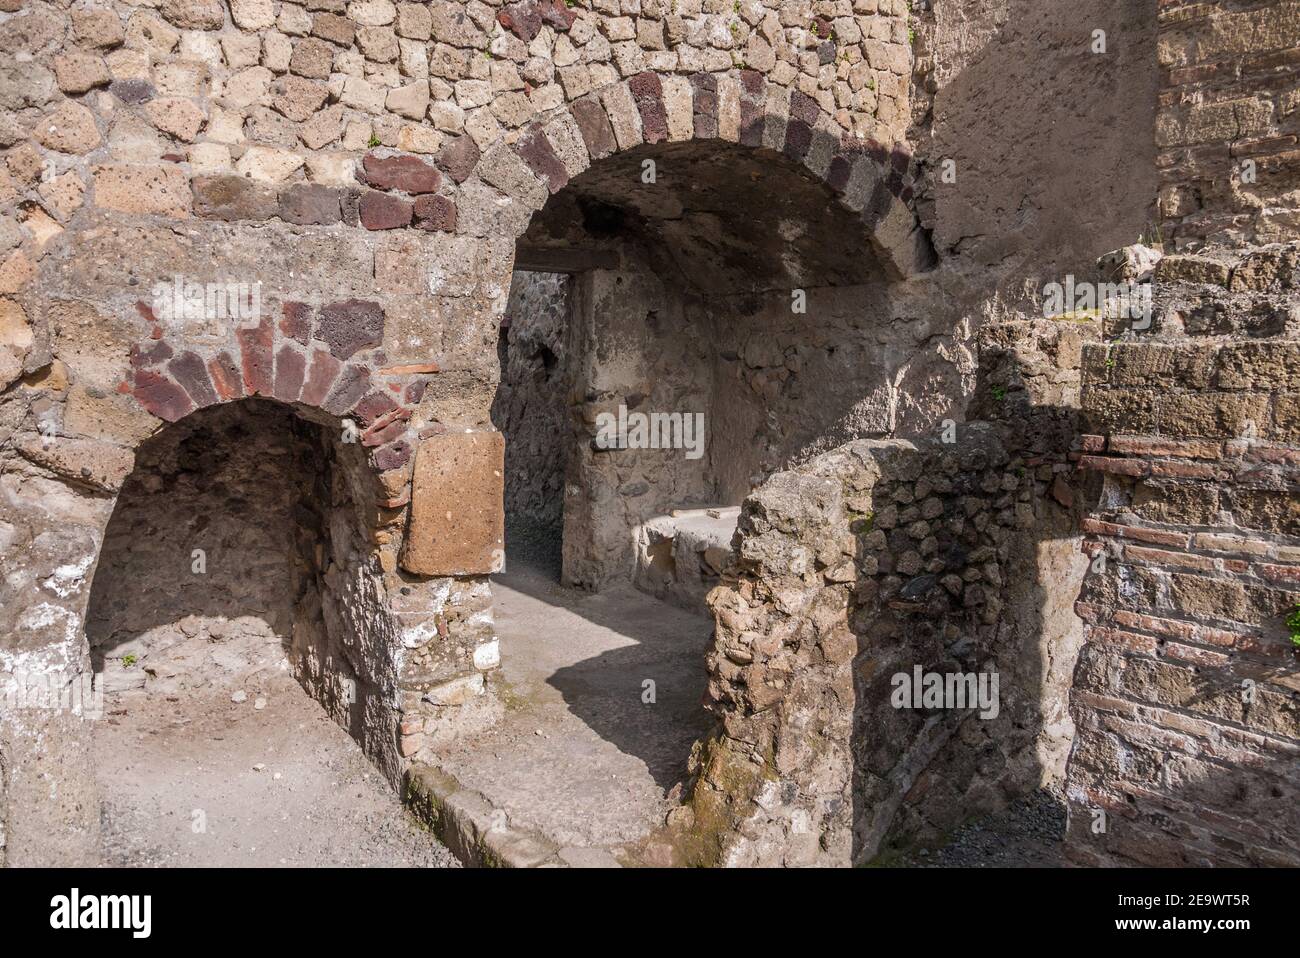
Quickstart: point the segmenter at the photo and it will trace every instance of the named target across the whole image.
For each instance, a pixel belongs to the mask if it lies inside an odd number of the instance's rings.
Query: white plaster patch
[[[44,581],[43,585],[53,591],[63,599],[79,591],[84,583],[86,573],[94,561],[94,555],[84,557],[76,563],[63,565],[55,569],[51,576]]]
[[[497,667],[500,663],[499,639],[494,639],[477,647],[474,652],[473,659],[475,669],[486,670]]]

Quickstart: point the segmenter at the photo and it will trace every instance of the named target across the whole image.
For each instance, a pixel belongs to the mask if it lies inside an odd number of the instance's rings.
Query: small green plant
[[[381,142],[378,136],[372,133],[367,142],[368,147],[372,147],[371,148],[379,146]]]
[[[122,657],[122,663],[125,668],[131,668],[137,663],[138,657],[132,653],[128,653]]]
[[[993,387],[992,392],[993,398],[997,401],[1002,401],[1006,395],[1006,389],[1002,387]]]
[[[1297,603],[1292,611],[1286,619],[1286,623],[1290,631],[1290,640],[1294,647],[1300,650],[1300,603]]]
[[[1138,236],[1138,240],[1139,244],[1158,249],[1163,248],[1163,239],[1162,232],[1159,222],[1148,226],[1146,230]]]
[[[874,512],[868,512],[858,516],[853,524],[856,526],[856,531],[860,533],[870,533],[873,529],[875,516]]]
[[[910,45],[915,45],[915,30],[909,26],[908,31],[908,40]]]

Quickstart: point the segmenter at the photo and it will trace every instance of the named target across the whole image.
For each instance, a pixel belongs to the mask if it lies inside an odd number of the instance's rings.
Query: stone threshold
[[[440,768],[416,762],[405,773],[404,800],[409,811],[442,842],[467,867],[520,868],[561,867],[617,868],[624,865],[609,849],[597,847],[562,847],[539,833],[500,824],[495,820],[499,813],[480,792],[464,787],[454,776]]]

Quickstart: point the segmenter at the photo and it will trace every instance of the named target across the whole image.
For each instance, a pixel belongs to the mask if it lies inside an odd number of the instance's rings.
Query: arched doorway
[[[513,286],[499,345],[502,378],[493,420],[506,437],[507,569],[494,578],[494,614],[501,641],[506,717],[490,731],[461,740],[437,757],[461,788],[478,793],[516,832],[531,833],[565,862],[667,861],[653,834],[689,787],[686,759],[715,720],[702,705],[713,626],[703,599],[729,563],[739,504],[756,483],[823,440],[888,432],[891,422],[854,412],[858,402],[886,380],[884,360],[860,334],[862,327],[886,323],[894,265],[882,259],[863,207],[883,181],[878,172],[853,183],[857,206],[788,152],[710,139],[649,143],[595,158],[577,174],[536,158],[534,130],[517,147],[552,192],[517,244]],[[540,527],[550,548],[539,572],[532,538],[520,542],[519,529]],[[871,163],[864,154],[843,161],[858,172]],[[654,433],[631,436],[641,415]],[[601,432],[614,422],[616,443]]]

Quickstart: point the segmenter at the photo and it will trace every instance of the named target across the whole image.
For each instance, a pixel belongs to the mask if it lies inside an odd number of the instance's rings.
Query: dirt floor
[[[1069,867],[1062,850],[1066,824],[1066,805],[1064,796],[1057,786],[1040,789],[1018,800],[1002,813],[969,823],[956,831],[945,845],[937,849],[917,850],[892,863],[901,867]]]
[[[625,587],[613,587],[595,595],[561,587],[555,580],[555,567],[511,558],[506,574],[494,577],[494,614],[503,652],[501,672],[508,709],[503,723],[456,746],[441,767],[507,814],[511,826],[543,834],[562,847],[561,856],[595,862],[589,853],[597,849],[615,857],[661,825],[686,774],[685,764],[692,742],[706,732],[711,722],[700,701],[707,682],[703,661],[711,640],[710,621]]]
[[[451,867],[456,864],[450,853],[407,814],[397,797],[344,730],[334,724],[285,671],[270,670],[249,679],[242,702],[233,702],[230,687],[154,695],[139,690],[111,695],[94,732],[101,794],[102,862],[110,866],[384,866]]]

